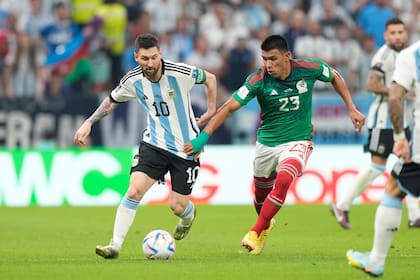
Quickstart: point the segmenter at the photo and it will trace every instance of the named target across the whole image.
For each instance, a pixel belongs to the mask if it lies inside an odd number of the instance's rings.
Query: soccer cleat
[[[349,221],[349,215],[348,217],[349,212],[348,211],[340,210],[335,204],[331,204],[330,210],[331,212],[335,217],[342,228],[347,229],[351,229],[351,225]]]
[[[271,218],[269,227],[261,232],[262,233],[258,236],[256,232],[254,231],[249,231],[241,241],[241,245],[248,250],[250,254],[255,255],[259,255],[262,251],[264,248],[268,236],[275,226],[275,220]]]
[[[106,259],[113,259],[118,258],[119,254],[119,250],[114,246],[110,244],[110,245],[103,246],[97,245],[96,248],[96,254]]]
[[[361,270],[370,275],[376,277],[383,275],[384,271],[384,266],[378,266],[371,263],[369,259],[370,255],[370,252],[363,253],[356,251],[352,250],[348,250],[346,254],[346,258],[347,258],[349,264],[354,267]]]
[[[186,237],[188,234],[191,228],[196,216],[196,208],[194,208],[194,214],[193,219],[192,219],[190,224],[188,225],[184,225],[182,222],[182,217],[179,221],[175,229],[173,236],[175,240],[180,240]]]
[[[415,220],[409,220],[408,224],[409,228],[420,228],[420,218],[419,218]]]

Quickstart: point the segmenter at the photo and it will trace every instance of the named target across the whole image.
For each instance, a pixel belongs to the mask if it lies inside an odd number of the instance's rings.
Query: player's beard
[[[390,46],[391,48],[392,49],[398,52],[399,52],[406,47],[406,44],[404,43],[399,42],[394,44],[393,44]]]
[[[158,75],[158,73],[159,67],[153,68],[155,67],[147,67],[143,69],[144,74],[148,79],[152,81],[156,81],[160,79],[160,75]]]

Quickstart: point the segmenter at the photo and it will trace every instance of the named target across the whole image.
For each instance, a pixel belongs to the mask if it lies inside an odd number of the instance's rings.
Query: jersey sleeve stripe
[[[139,66],[136,67],[126,73],[124,77],[122,78],[120,83],[122,84],[124,83],[130,78],[137,75],[142,74],[142,72],[143,72],[141,67]]]
[[[169,66],[165,67],[165,70],[178,72],[182,74],[189,75],[190,75],[191,71],[191,69],[180,67]]]
[[[265,72],[264,69],[261,69],[261,71],[252,77],[249,81],[250,85],[254,86],[257,82],[262,80],[264,76]]]
[[[164,66],[165,68],[170,67],[176,68],[186,71],[191,71],[192,67],[186,64],[176,63],[174,63],[170,61],[164,60]]]

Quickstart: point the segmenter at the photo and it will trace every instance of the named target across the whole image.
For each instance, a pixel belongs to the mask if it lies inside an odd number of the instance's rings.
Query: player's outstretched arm
[[[202,132],[195,138],[188,142],[184,144],[184,152],[190,155],[201,151],[204,146],[207,142],[209,138],[214,132],[217,128],[221,126],[227,118],[229,118],[231,114],[239,109],[242,105],[237,101],[231,97],[219,108],[214,116],[210,120]]]
[[[118,103],[113,102],[110,97],[111,96],[107,96],[98,107],[94,113],[82,124],[76,132],[74,138],[74,143],[79,146],[84,146],[88,143],[87,139],[90,134],[92,125],[96,122],[98,121],[109,114],[117,107]]]
[[[333,77],[331,82],[334,88],[339,94],[343,100],[349,112],[350,117],[353,124],[357,132],[361,132],[361,130],[365,122],[365,117],[362,113],[358,111],[355,105],[352,100],[350,92],[343,78],[337,70],[333,69]]]
[[[215,75],[211,73],[206,71],[206,80],[204,84],[206,89],[207,103],[207,110],[203,115],[198,118],[197,119],[197,125],[200,127],[206,124],[210,119],[216,112],[216,108],[217,88],[217,79]]]

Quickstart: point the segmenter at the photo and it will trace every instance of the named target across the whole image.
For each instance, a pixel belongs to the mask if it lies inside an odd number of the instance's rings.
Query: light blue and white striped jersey
[[[197,136],[199,131],[192,108],[190,100],[190,91],[195,84],[200,84],[205,82],[205,73],[202,69],[182,63],[177,63],[167,60],[162,60],[162,66],[163,72],[159,82],[152,82],[144,76],[143,72],[140,66],[129,71],[121,80],[119,84],[111,93],[111,98],[118,102],[125,102],[129,100],[136,99],[143,105],[148,114],[148,118],[147,127],[143,135],[143,141],[174,154],[182,158],[192,160],[193,156],[187,156],[183,151],[183,147],[184,143]]]
[[[390,87],[392,82],[392,77],[395,67],[395,62],[398,55],[398,52],[392,49],[385,44],[376,52],[372,59],[371,64],[371,71],[375,71],[379,75],[382,77],[384,84],[388,87]],[[392,129],[392,125],[389,117],[388,108],[388,95],[380,94],[374,94],[374,100],[370,107],[368,114],[367,121],[367,127],[370,128],[388,129]],[[404,125],[406,122],[404,119]]]
[[[420,40],[419,40],[400,52],[399,57],[397,58],[395,71],[393,75],[393,80],[403,87],[407,90],[413,87],[415,92],[414,115],[414,121],[415,123],[412,134],[412,145],[411,150],[412,156],[412,160],[420,165]]]

